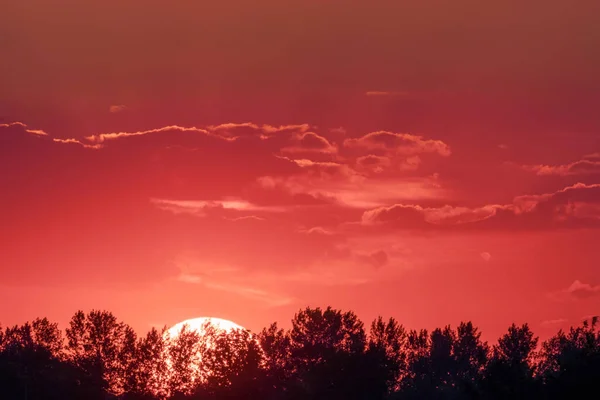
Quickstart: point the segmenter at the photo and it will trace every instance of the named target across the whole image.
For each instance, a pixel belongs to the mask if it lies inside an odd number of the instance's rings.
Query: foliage
[[[410,399],[544,399],[585,398],[587,393],[594,393],[597,378],[600,374],[600,334],[596,318],[566,332],[560,331],[538,347],[538,339],[527,325],[511,325],[492,347],[482,341],[480,331],[470,322],[462,322],[455,329],[449,326],[432,330],[407,330],[393,318],[386,320],[379,317],[372,322],[367,333],[363,324],[353,312],[345,312],[330,308],[303,308],[292,319],[291,329],[283,330],[275,323],[255,335],[245,330],[221,331],[207,325],[202,335],[185,327],[180,334],[172,338],[163,330],[152,329],[144,336],[138,337],[133,329],[106,311],[76,312],[64,333],[46,318],[0,330],[0,398],[9,400],[100,399],[144,400],[243,399],[291,400],[300,399],[357,400]]]

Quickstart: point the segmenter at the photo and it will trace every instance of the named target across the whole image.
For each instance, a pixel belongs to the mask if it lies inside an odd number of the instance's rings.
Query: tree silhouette
[[[481,341],[481,332],[470,322],[462,322],[457,328],[457,336],[453,348],[453,354],[456,365],[456,384],[460,386],[462,391],[472,398],[479,397],[481,388],[480,388],[484,370],[488,359],[489,347],[487,343]]]
[[[44,318],[0,330],[0,398],[10,400],[108,400],[199,400],[242,399],[291,400],[307,399],[350,400],[438,399],[449,400],[478,399],[545,399],[586,398],[596,390],[600,367],[600,335],[597,318],[556,334],[542,344],[537,352],[538,339],[527,325],[511,325],[492,347],[481,340],[481,332],[470,322],[463,322],[453,329],[449,326],[432,330],[406,330],[393,318],[386,320],[380,317],[373,321],[367,334],[362,323],[354,313],[330,308],[304,308],[294,315],[290,330],[283,330],[274,323],[256,335],[244,330],[221,331],[208,324],[200,331],[194,331],[185,326],[175,337],[169,337],[166,330],[152,329],[139,338],[133,329],[106,311],[76,312],[64,334],[57,325]]]
[[[8,399],[88,399],[98,399],[104,396],[103,392],[95,388],[79,368],[63,360],[62,336],[57,324],[50,322],[44,318],[19,326],[15,326],[0,333],[0,397]]]
[[[262,390],[261,386],[264,375],[263,371],[263,357],[258,341],[246,330],[236,329],[230,332],[215,330],[210,331],[212,345],[208,347],[203,355],[202,361],[206,374],[206,379],[201,386],[201,393],[210,398],[240,398],[245,395],[249,398],[261,398]]]
[[[187,395],[191,394],[195,389],[201,374],[202,374],[200,360],[207,344],[205,340],[198,332],[191,330],[188,325],[184,325],[179,333],[173,338],[169,338],[169,342],[167,347],[168,389],[170,394],[174,396]]]
[[[296,381],[297,398],[329,399],[365,399],[370,397],[369,389],[372,382],[366,382],[364,375],[367,366],[365,354],[367,342],[366,335],[363,324],[353,312],[342,312],[329,307],[324,310],[317,308],[307,308],[297,313],[292,321],[292,328],[290,332],[290,357]]]
[[[585,398],[591,393],[597,393],[598,381],[600,374],[600,333],[597,328],[599,318],[595,317],[590,321],[584,321],[581,327],[571,328],[567,334],[561,331],[542,344],[540,368],[541,376],[545,384],[546,397],[550,399],[569,398]]]
[[[291,390],[289,386],[292,378],[293,371],[293,367],[290,361],[291,355],[291,342],[289,334],[282,329],[278,328],[277,323],[272,323],[269,327],[262,330],[257,337],[261,349],[263,353],[264,363],[265,368],[263,380],[263,394],[265,398],[274,399],[283,398],[285,393]]]
[[[123,368],[120,357],[123,348],[126,332],[131,329],[116,318],[111,312],[92,310],[88,314],[78,311],[72,318],[66,332],[68,342],[67,346],[68,356],[73,364],[83,370],[98,388],[116,394],[122,393],[124,389],[124,381],[122,375]]]
[[[519,327],[512,323],[506,334],[499,338],[498,344],[493,347],[491,358],[486,368],[483,389],[487,399],[504,399],[508,398],[519,399],[527,399],[539,397],[537,385],[534,378],[535,368],[534,362],[538,339],[526,324]]]
[[[148,398],[154,395],[160,398],[167,397],[167,385],[169,377],[168,372],[168,363],[166,358],[167,352],[166,329],[159,331],[153,327],[144,337],[138,340],[137,346],[136,381],[137,387],[129,393],[140,398]]]
[[[406,346],[407,345],[408,335],[404,327],[391,317],[386,323],[381,316],[372,322],[368,342],[368,346],[366,354],[367,358],[373,366],[371,370],[375,372],[371,378],[373,381],[377,380],[383,393],[379,393],[378,398],[384,394],[388,394],[399,389],[400,379],[405,376],[407,372],[408,354]]]

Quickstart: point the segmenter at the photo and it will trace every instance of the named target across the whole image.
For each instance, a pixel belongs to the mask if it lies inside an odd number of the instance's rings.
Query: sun
[[[174,338],[179,335],[184,326],[187,326],[188,330],[197,332],[201,336],[205,334],[206,328],[209,326],[218,331],[222,331],[228,333],[237,330],[246,330],[245,328],[229,320],[213,317],[199,317],[196,318],[185,320],[174,325],[167,330],[169,337]]]
[[[240,331],[250,332],[243,327],[229,320],[215,317],[199,317],[182,321],[174,325],[164,332],[164,337],[167,343],[165,350],[166,368],[165,372],[167,381],[174,377],[176,373],[173,368],[174,362],[171,357],[170,348],[178,340],[185,326],[186,332],[198,334],[199,339],[199,346],[196,354],[193,353],[186,356],[194,373],[186,387],[180,388],[185,391],[192,389],[195,384],[205,378],[207,373],[211,373],[202,368],[202,358],[203,348],[211,349],[214,345],[214,335],[228,334]],[[160,389],[165,392],[170,392],[167,383]]]

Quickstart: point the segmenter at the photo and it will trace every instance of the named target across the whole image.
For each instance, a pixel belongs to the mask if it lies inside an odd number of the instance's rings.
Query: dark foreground
[[[388,399],[571,399],[597,398],[600,385],[600,338],[595,319],[555,336],[541,344],[527,325],[513,326],[494,344],[482,342],[478,329],[469,322],[430,331],[407,331],[393,319],[376,319],[367,330],[353,312],[307,308],[294,315],[292,330],[282,331],[275,323],[254,337],[244,330],[227,334],[209,329],[202,337],[191,331],[185,331],[176,338],[166,338],[161,331],[153,330],[138,338],[134,331],[105,311],[77,312],[64,332],[46,319],[0,330],[0,400],[22,399],[90,400],[111,398],[128,399],[317,399],[321,400]]]

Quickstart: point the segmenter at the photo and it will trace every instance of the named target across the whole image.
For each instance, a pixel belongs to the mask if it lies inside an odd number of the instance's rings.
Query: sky
[[[408,328],[432,328],[471,319],[493,341],[512,323],[528,322],[542,338],[600,312],[600,74],[599,1],[504,1],[444,0],[292,1],[8,0],[0,15],[0,322],[6,326],[45,316],[65,326],[76,310],[109,309],[140,332],[200,316],[226,318],[255,331],[276,320],[288,327],[293,314],[307,305],[353,310],[367,324],[378,315],[395,317]]]

